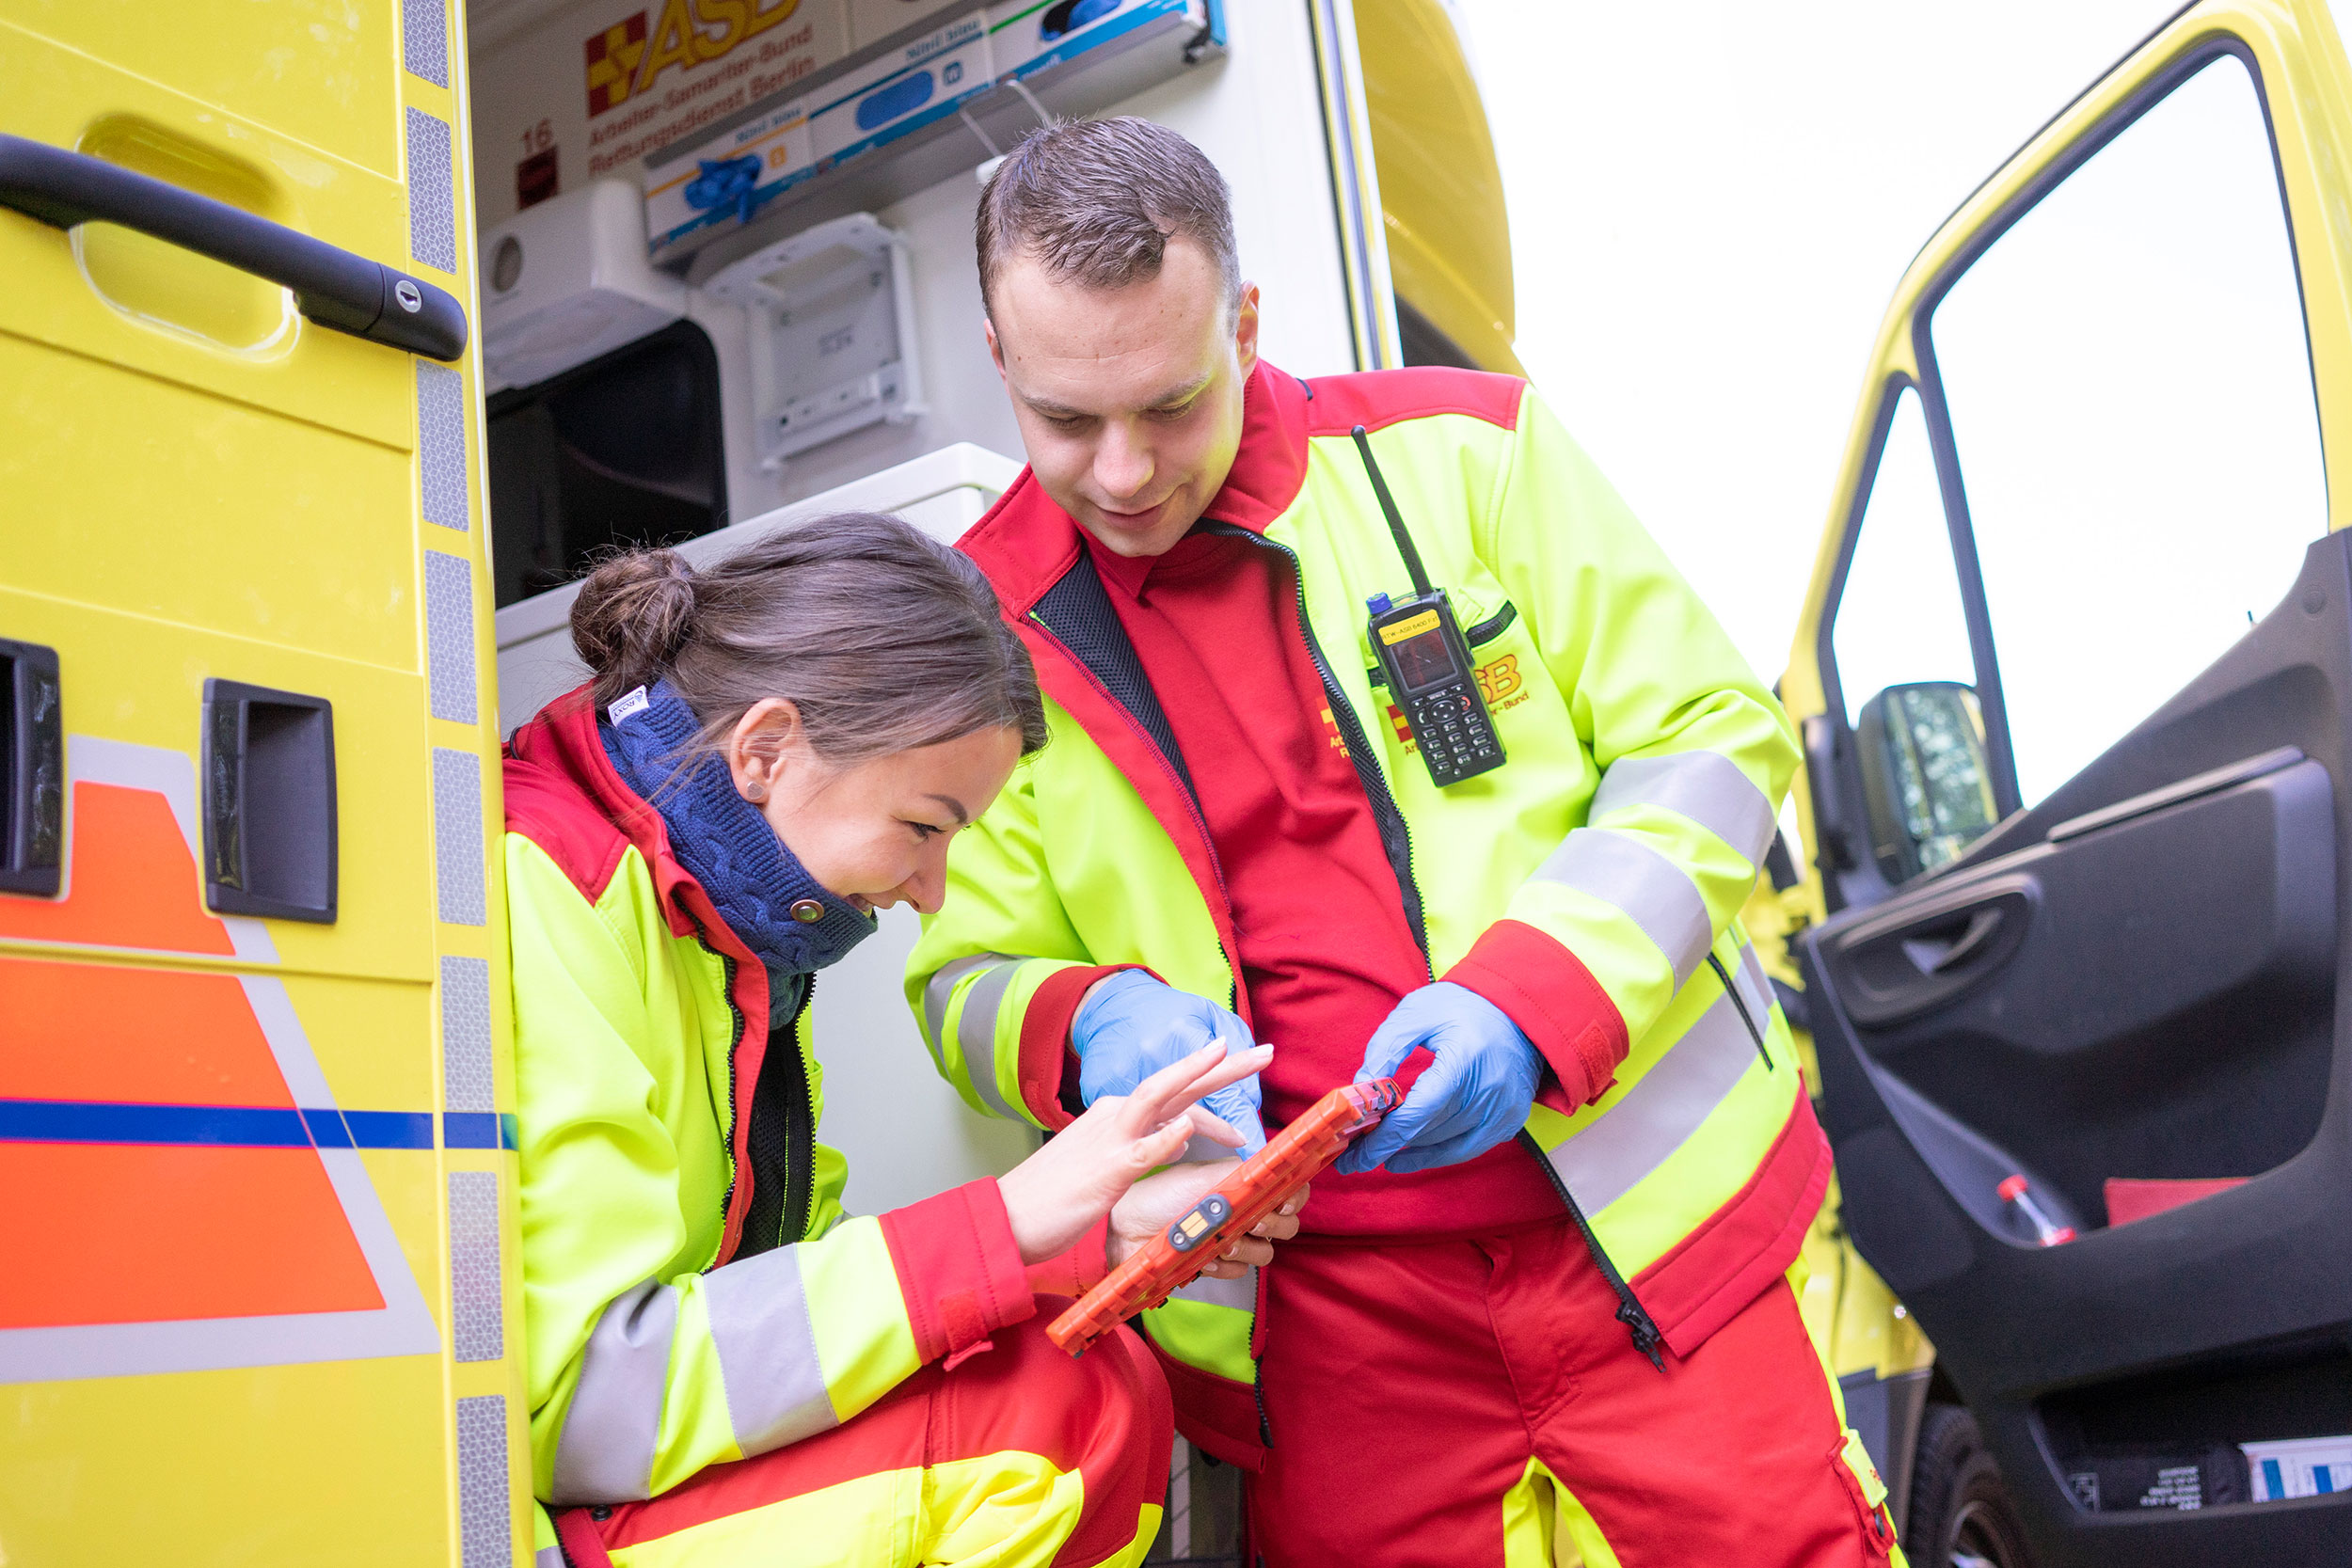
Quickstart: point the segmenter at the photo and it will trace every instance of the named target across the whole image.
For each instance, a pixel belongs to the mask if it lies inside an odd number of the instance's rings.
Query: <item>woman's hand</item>
[[[1179,1164],[1136,1182],[1111,1211],[1106,1250],[1108,1263],[1113,1267],[1172,1224],[1237,1168],[1238,1161]],[[1290,1239],[1299,1230],[1298,1215],[1309,1196],[1310,1188],[1303,1184],[1244,1236],[1237,1238],[1201,1272],[1213,1277],[1240,1277],[1250,1267],[1271,1262],[1274,1241]]]
[[[1272,1059],[1268,1045],[1229,1053],[1218,1039],[1144,1080],[1131,1096],[1102,1096],[1080,1117],[998,1182],[1011,1227],[1025,1263],[1046,1261],[1070,1248],[1149,1172],[1176,1159],[1195,1132],[1232,1148],[1243,1136],[1196,1103],[1200,1098],[1262,1070]],[[1198,1167],[1222,1172],[1221,1163]]]

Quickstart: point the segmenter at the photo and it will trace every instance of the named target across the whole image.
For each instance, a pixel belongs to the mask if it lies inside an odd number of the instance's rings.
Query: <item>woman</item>
[[[658,1568],[673,1563],[1133,1562],[1149,1545],[1166,1477],[1170,1417],[1161,1374],[1128,1333],[1073,1361],[1045,1341],[1033,1280],[1074,1291],[1194,1201],[1226,1167],[1169,1163],[1197,1132],[1232,1148],[1240,1137],[1194,1101],[1263,1068],[1271,1052],[1209,1045],[1120,1101],[1104,1100],[1015,1170],[872,1219],[842,1214],[843,1160],[815,1140],[822,1070],[809,1053],[809,977],[872,931],[876,908],[938,909],[947,847],[1047,736],[1032,668],[977,569],[896,518],[844,515],[769,536],[702,575],[664,549],[621,556],[589,577],[572,613],[573,637],[595,679],[516,732],[504,768],[529,1392],[542,1566]],[[1213,1270],[1234,1276],[1294,1230],[1301,1196]]]

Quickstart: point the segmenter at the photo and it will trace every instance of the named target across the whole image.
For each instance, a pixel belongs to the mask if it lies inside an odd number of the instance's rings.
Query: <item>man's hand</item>
[[[1089,988],[1073,1019],[1071,1043],[1080,1061],[1080,1097],[1089,1107],[1105,1096],[1132,1094],[1142,1081],[1216,1039],[1231,1053],[1248,1052],[1252,1044],[1247,1026],[1231,1011],[1196,995],[1174,990],[1141,971],[1127,970],[1106,977]],[[1261,1086],[1255,1073],[1205,1098],[1207,1108],[1243,1135],[1239,1152],[1246,1158],[1264,1146],[1264,1133],[1260,1117]]]
[[[1229,1148],[1238,1144],[1241,1134],[1195,1102],[1261,1070],[1272,1057],[1272,1047],[1255,1047],[1228,1055],[1222,1041],[1213,1041],[1144,1080],[1132,1095],[1105,1095],[998,1182],[1014,1238],[1025,1264],[1047,1260],[1068,1250],[1151,1171],[1176,1159],[1195,1133],[1201,1133]]]
[[[1136,1183],[1111,1212],[1106,1251],[1107,1261],[1113,1267],[1168,1227],[1239,1167],[1234,1160],[1175,1164]],[[1271,1262],[1274,1242],[1295,1236],[1310,1190],[1304,1183],[1244,1236],[1235,1239],[1202,1273],[1213,1277],[1240,1277],[1250,1267]]]
[[[1372,1037],[1355,1082],[1394,1075],[1412,1051],[1425,1046],[1435,1055],[1400,1107],[1342,1154],[1336,1168],[1346,1174],[1362,1173],[1383,1165],[1398,1174],[1454,1164],[1475,1157],[1515,1134],[1527,1118],[1540,1079],[1542,1061],[1531,1042],[1506,1014],[1475,991],[1448,982],[1436,982],[1407,994]]]

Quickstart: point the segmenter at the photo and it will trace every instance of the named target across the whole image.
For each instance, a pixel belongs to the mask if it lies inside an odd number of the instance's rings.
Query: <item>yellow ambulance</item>
[[[1269,300],[1268,353],[1306,374],[1413,361],[1512,368],[1510,269],[1499,181],[1470,65],[1440,0],[0,0],[0,1565],[432,1563],[485,1568],[561,1561],[532,1509],[516,1252],[515,1161],[497,860],[500,738],[562,684],[564,585],[595,550],[625,538],[722,550],[818,506],[889,506],[951,537],[1017,469],[1020,446],[981,342],[970,230],[976,171],[1047,114],[1136,111],[1185,130],[1233,174],[1242,243]],[[1022,1133],[903,1089],[921,1050],[905,1017],[819,1012],[818,1034],[866,1031],[898,1096],[829,1074],[827,1137],[851,1151],[851,1202],[870,1212],[1020,1158]],[[1231,1549],[1232,1498],[1181,1455],[1163,1558]],[[893,998],[909,928],[860,955],[887,976],[836,990]]]
[[[1814,1233],[1811,1315],[1892,1490],[1911,1562],[1920,1566],[2340,1563],[2352,1548],[2352,68],[2318,0],[2214,0],[2183,8],[2048,123],[1950,216],[1903,276],[1878,337],[1781,693],[1806,743],[1795,834],[1750,918],[1788,935],[1787,1000],[1811,1034],[1842,1197]]]

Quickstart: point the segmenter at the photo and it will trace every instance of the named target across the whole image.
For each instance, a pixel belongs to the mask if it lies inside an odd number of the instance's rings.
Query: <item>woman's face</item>
[[[794,704],[768,698],[748,710],[729,736],[728,760],[737,790],[759,808],[783,843],[823,887],[862,911],[908,903],[926,914],[939,910],[944,898],[946,859],[952,835],[982,815],[1007,782],[1021,752],[1017,729],[990,728],[952,740],[843,766],[825,762],[810,750]]]

